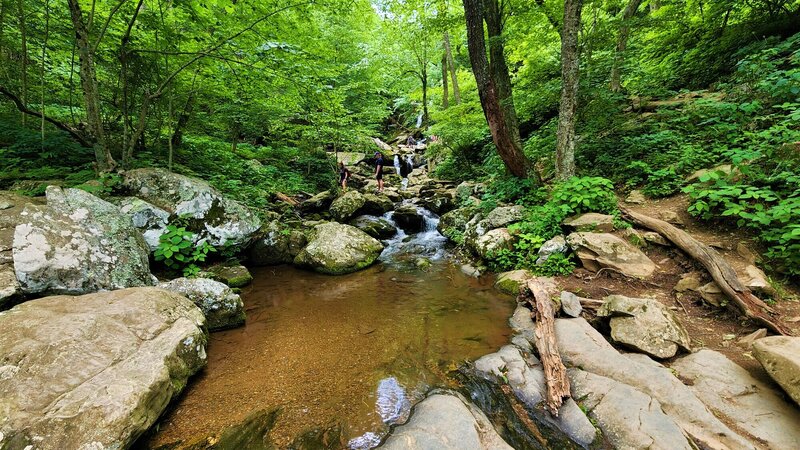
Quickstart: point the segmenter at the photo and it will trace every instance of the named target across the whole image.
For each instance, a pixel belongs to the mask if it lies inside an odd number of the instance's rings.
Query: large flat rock
[[[614,235],[606,233],[576,232],[567,236],[567,242],[577,255],[586,269],[596,271],[605,268],[612,269],[630,277],[643,278],[651,276],[656,268],[655,264],[639,249],[622,239]]]
[[[50,450],[76,449],[127,448],[152,425],[170,401],[181,392],[189,377],[206,363],[204,321],[202,313],[185,297],[158,288],[144,287],[85,295],[80,297],[56,296],[26,302],[0,314],[0,436],[0,448]]]
[[[429,397],[416,406],[410,420],[406,424],[395,429],[381,448],[391,450],[511,450],[512,448],[500,437],[484,414],[473,405],[456,395],[437,394]]]
[[[754,342],[753,353],[768,373],[784,390],[794,401],[800,404],[800,337],[773,336],[760,339]]]

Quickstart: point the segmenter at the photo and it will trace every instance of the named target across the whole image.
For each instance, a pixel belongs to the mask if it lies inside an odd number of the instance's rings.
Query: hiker
[[[410,147],[412,147],[416,146],[417,143],[414,138],[413,135],[409,135],[407,139],[406,145]]]
[[[377,192],[382,193],[384,189],[383,174],[384,161],[383,156],[380,152],[375,152],[375,159],[376,169],[375,176],[377,181],[378,187]]]
[[[345,166],[344,162],[339,162],[339,182],[342,188],[342,192],[347,192],[347,182],[351,175],[349,170]]]
[[[408,189],[407,188],[409,181],[408,177],[413,169],[412,165],[406,160],[408,159],[403,158],[400,163],[400,175],[402,178],[402,190]]]

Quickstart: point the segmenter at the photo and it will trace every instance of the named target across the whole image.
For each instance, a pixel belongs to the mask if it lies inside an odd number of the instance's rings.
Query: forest
[[[800,0],[0,0],[0,450],[127,449],[424,449],[789,449],[800,443],[800,144]]]

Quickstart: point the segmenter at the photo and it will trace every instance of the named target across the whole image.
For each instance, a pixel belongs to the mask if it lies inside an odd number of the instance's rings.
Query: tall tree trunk
[[[428,96],[428,77],[427,64],[423,64],[421,70],[421,78],[423,94],[423,108],[422,127],[425,127],[429,122]]]
[[[178,119],[172,135],[170,139],[171,145],[174,148],[178,148],[182,145],[183,131],[184,127],[187,125],[192,113],[194,105],[194,90],[191,90],[182,111],[178,117]]]
[[[442,102],[442,108],[446,110],[449,106],[448,78],[448,68],[446,55],[443,55],[441,64],[443,93]]]
[[[101,114],[99,92],[95,69],[93,54],[88,32],[84,22],[78,0],[68,0],[73,26],[76,36],[76,45],[80,62],[80,76],[86,110],[88,127],[95,141],[94,148],[98,172],[104,172],[116,169],[116,164],[110,152],[106,139]]]
[[[42,116],[40,126],[42,151],[44,148],[46,115],[45,102],[45,89],[46,85],[45,80],[46,65],[47,49],[47,45],[49,37],[49,23],[50,19],[49,0],[45,0],[45,27],[42,48],[42,57],[40,77],[41,77],[41,110]]]
[[[513,103],[510,98],[510,82],[506,87],[508,96],[504,98],[500,93],[504,92],[502,87],[498,89],[498,84],[494,77],[498,69],[505,69],[505,76],[509,76],[504,61],[494,61],[494,66],[490,68],[490,64],[487,58],[486,40],[484,34],[484,22],[487,10],[482,0],[463,0],[467,30],[469,55],[478,90],[481,103],[493,140],[500,156],[510,173],[518,177],[526,177],[531,164],[523,153],[515,116],[509,117],[505,114],[509,109],[513,111]],[[486,0],[495,4],[490,10],[499,15],[497,0]],[[496,25],[502,23],[499,17],[490,19],[495,27],[493,31],[497,31]],[[492,57],[494,58],[498,49],[495,45]],[[495,33],[494,38],[500,39]],[[505,99],[507,104],[503,105]]]
[[[455,105],[456,104],[460,104],[461,98],[460,90],[457,78],[457,73],[452,52],[449,35],[446,31],[444,34],[444,41],[445,55],[450,72]]]
[[[580,29],[580,19],[582,4],[582,0],[565,0],[564,17],[561,36],[562,84],[557,135],[556,162],[556,175],[558,179],[565,180],[575,175],[575,148],[577,138],[575,128],[579,83],[578,33]]]
[[[23,104],[27,104],[27,80],[28,62],[27,39],[27,28],[26,24],[24,0],[17,0],[18,12],[18,18],[21,42],[21,63],[20,86],[20,98]],[[21,122],[23,126],[26,124],[26,114],[21,114]]]
[[[624,54],[626,50],[630,29],[630,21],[636,13],[641,3],[641,0],[630,0],[623,12],[622,21],[620,27],[612,66],[611,79],[610,85],[612,92],[620,92],[621,88],[621,68],[624,63]]]

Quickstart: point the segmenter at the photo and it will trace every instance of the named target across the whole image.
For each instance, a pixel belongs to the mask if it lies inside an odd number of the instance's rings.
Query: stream
[[[511,332],[506,322],[514,307],[513,300],[495,290],[491,279],[470,279],[448,260],[444,246],[447,240],[435,230],[438,217],[424,210],[425,230],[410,236],[401,231],[386,243],[380,264],[354,274],[332,277],[285,266],[254,269],[254,282],[241,293],[247,310],[246,326],[210,335],[207,367],[191,381],[181,397],[160,421],[157,431],[145,441],[144,448],[183,448],[247,421],[254,413],[278,410],[268,438],[279,448],[294,447],[297,436],[332,429],[338,430],[340,441],[353,449],[370,448],[378,444],[392,424],[405,422],[412,405],[433,387],[453,387],[455,382],[448,374],[462,363],[492,352],[507,343]],[[417,270],[415,262],[421,257],[431,263],[425,270]]]

